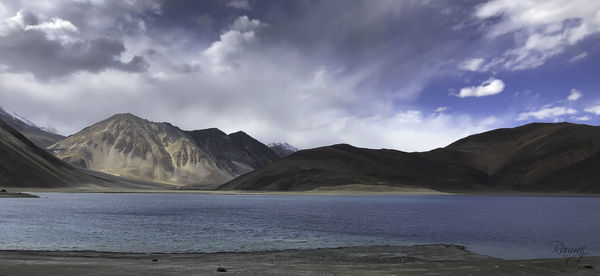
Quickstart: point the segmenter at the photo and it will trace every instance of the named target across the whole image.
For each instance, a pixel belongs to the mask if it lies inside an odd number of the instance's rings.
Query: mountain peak
[[[283,142],[284,143],[278,142],[280,143],[271,143],[267,145],[267,146],[279,156],[283,158],[296,152],[299,151],[297,148],[287,143]]]
[[[146,120],[142,118],[131,113],[117,113],[107,119],[109,120]]]

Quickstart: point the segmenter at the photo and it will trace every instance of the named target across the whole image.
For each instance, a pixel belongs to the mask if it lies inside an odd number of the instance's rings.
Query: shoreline
[[[229,190],[225,191],[217,190],[174,189],[118,189],[78,188],[12,188],[19,191],[11,194],[44,193],[90,193],[117,194],[138,193],[142,194],[147,193],[184,194],[228,195],[275,195],[306,196],[378,196],[407,196],[411,195],[416,196],[524,196],[533,197],[537,196],[544,197],[600,197],[600,194],[566,193],[521,192],[444,192],[426,189],[420,190],[414,189],[403,191],[399,190],[383,191],[329,190],[290,191],[263,191],[241,190]]]
[[[21,192],[0,192],[0,198],[39,198],[39,196],[27,193]]]
[[[395,246],[366,246],[308,249],[296,249],[244,252],[193,253],[126,253],[91,251],[38,251],[0,250],[0,274],[5,275],[63,275],[67,273],[75,275],[200,275],[217,273],[219,267],[226,269],[228,273],[240,275],[329,275],[333,274],[348,275],[383,274],[417,275],[436,274],[443,275],[494,274],[510,275],[519,274],[533,275],[564,274],[598,273],[600,265],[600,257],[584,257],[575,265],[567,263],[565,258],[514,260],[506,260],[473,253],[458,245],[433,244],[429,245]]]

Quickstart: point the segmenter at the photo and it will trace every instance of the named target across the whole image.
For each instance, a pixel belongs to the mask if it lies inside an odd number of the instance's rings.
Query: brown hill
[[[399,187],[419,187],[452,192],[508,192],[513,191],[548,192],[600,193],[600,183],[595,180],[600,178],[600,158],[600,128],[590,126],[565,123],[545,124],[536,123],[510,129],[500,129],[464,138],[446,147],[427,152],[417,153],[408,153],[392,150],[377,150],[356,148],[348,145],[336,145],[297,152],[262,169],[246,174],[223,185],[219,189],[261,190],[284,191],[309,190],[324,186],[331,186],[352,184],[375,185],[385,185]]]

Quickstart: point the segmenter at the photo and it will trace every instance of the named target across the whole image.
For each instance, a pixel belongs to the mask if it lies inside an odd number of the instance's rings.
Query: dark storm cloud
[[[7,18],[0,19],[0,64],[5,72],[30,72],[39,80],[47,80],[65,76],[81,71],[96,73],[108,69],[137,73],[146,72],[150,65],[141,54],[129,53],[124,57],[127,51],[125,40],[145,30],[145,20],[156,14],[158,6],[152,5],[152,1],[135,2],[107,1],[100,4],[84,1],[73,2],[67,1],[56,1],[51,5],[17,1],[4,4],[3,9],[8,10]]]
[[[417,94],[430,76],[445,70],[454,70],[456,66],[449,61],[463,59],[470,49],[478,49],[477,39],[481,31],[470,25],[472,9],[478,1],[450,1],[446,2],[424,1],[363,1],[353,0],[335,1],[250,1],[251,10],[230,9],[226,1],[187,1],[178,0],[163,2],[161,17],[152,24],[163,32],[178,31],[194,36],[197,42],[208,48],[210,41],[218,40],[219,36],[238,16],[245,15],[252,19],[257,19],[270,26],[256,32],[260,45],[256,47],[275,53],[282,48],[299,53],[316,66],[326,66],[339,69],[348,74],[370,71],[362,84],[364,89],[402,98],[412,97]],[[198,14],[212,18],[210,26],[196,24]],[[463,29],[471,27],[468,32]]]
[[[6,37],[0,37],[0,60],[3,65],[7,66],[9,71],[24,72],[30,72],[37,78],[43,80],[64,76],[79,71],[98,72],[110,68],[131,72],[143,72],[147,70],[148,64],[142,56],[136,56],[126,63],[119,60],[120,56],[125,50],[124,44],[120,41],[103,38],[99,38],[81,42],[77,42],[64,45],[55,40],[51,40],[41,31],[30,30],[28,31],[18,32]]]

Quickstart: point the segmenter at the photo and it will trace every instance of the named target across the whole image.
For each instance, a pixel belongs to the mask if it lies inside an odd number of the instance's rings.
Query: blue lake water
[[[586,255],[600,255],[600,197],[522,197],[500,196],[300,196],[244,195],[162,194],[83,194],[37,193],[41,199],[0,199],[0,250],[91,250],[125,252],[193,252],[248,251],[299,248],[313,248],[370,245],[404,245],[438,243],[460,244],[475,252],[503,258],[530,258],[555,257],[553,241],[562,241],[565,246],[572,247],[586,246]]]

